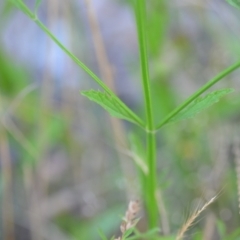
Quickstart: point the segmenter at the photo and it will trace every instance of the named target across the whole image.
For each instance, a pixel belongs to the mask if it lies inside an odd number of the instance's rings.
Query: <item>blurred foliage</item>
[[[7,97],[12,97],[14,96],[26,85],[28,77],[27,73],[22,67],[18,66],[18,64],[14,62],[13,56],[11,57],[5,53],[3,49],[0,49],[0,63],[1,67],[0,72],[0,86],[1,94]]]
[[[9,145],[9,153],[11,160],[11,169],[7,168],[1,148],[1,215],[1,228],[6,227],[7,216],[5,211],[7,191],[11,189],[14,214],[15,239],[34,239],[34,234],[52,231],[45,239],[99,239],[97,229],[101,229],[109,237],[117,234],[126,203],[131,197],[135,197],[140,188],[135,170],[131,163],[132,159],[125,156],[125,163],[119,161],[118,151],[123,157],[126,149],[114,147],[114,138],[109,120],[104,113],[95,109],[78,94],[89,81],[61,52],[52,52],[53,45],[49,42],[45,45],[48,40],[42,39],[42,33],[37,31],[37,26],[32,27],[24,17],[13,10],[7,0],[0,7],[1,36],[0,49],[0,111],[1,123],[0,142]],[[210,214],[214,214],[214,220],[211,227],[216,239],[239,240],[239,216],[238,211],[235,157],[235,137],[239,135],[240,106],[239,81],[239,71],[230,75],[221,83],[221,87],[234,87],[235,92],[226,96],[213,106],[193,119],[189,119],[164,127],[158,135],[158,179],[172,235],[176,234],[186,218],[192,211],[191,203],[195,204],[202,199],[209,199],[209,195],[220,193],[216,201],[190,230],[187,239],[199,240],[205,238]],[[148,21],[147,25],[150,68],[152,84],[152,98],[154,103],[155,123],[159,121],[176,106],[218,72],[231,64],[239,55],[239,15],[235,14],[232,7],[224,3],[212,2],[214,9],[206,3],[199,1],[195,3],[147,0]],[[138,95],[140,86],[135,32],[128,24],[135,18],[127,18],[124,11],[133,16],[130,0],[124,1],[105,1],[97,9],[98,16],[107,50],[112,62],[119,88],[130,89],[131,95],[128,100],[136,100],[132,105],[142,111],[141,102]],[[43,1],[38,15],[54,29],[59,28],[59,22],[65,22],[60,34],[69,36],[71,42],[77,41],[70,46],[83,60],[90,63],[93,69],[97,69],[96,60],[91,61],[91,54],[84,54],[93,48],[89,31],[87,15],[82,1],[59,2],[56,6],[47,1]],[[137,153],[140,158],[144,155],[144,141],[133,134],[129,139],[130,150]],[[63,60],[65,69],[56,73],[49,60],[55,53],[59,62]],[[125,53],[135,56],[133,70],[122,73],[120,70],[134,62],[121,56]],[[77,29],[71,29],[73,19],[77,20],[86,27],[86,37]],[[121,78],[134,77],[129,86],[122,85]],[[120,29],[113,17],[120,23],[122,18],[126,17],[127,25]],[[31,233],[31,221],[40,226],[38,231]],[[21,57],[21,47],[27,52],[28,60]],[[130,125],[124,125],[127,134],[135,128]],[[125,51],[119,41],[127,35],[123,45],[128,48]],[[142,225],[138,224],[141,231],[145,231],[144,216]],[[131,189],[133,195],[126,197],[127,188]],[[71,8],[80,9],[71,16]],[[141,137],[142,131],[137,130],[136,135]],[[110,34],[114,29],[118,29],[119,33]],[[8,228],[0,229],[0,236]],[[39,43],[38,56],[34,54]],[[113,21],[111,27],[103,25]],[[220,21],[223,17],[228,27]],[[159,239],[173,239],[167,236]],[[35,215],[42,219],[39,223]],[[50,13],[55,9],[59,13]],[[126,168],[130,177],[126,177]]]

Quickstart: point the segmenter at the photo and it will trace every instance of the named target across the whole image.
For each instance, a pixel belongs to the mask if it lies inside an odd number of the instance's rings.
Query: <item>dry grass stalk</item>
[[[139,201],[138,200],[134,201],[130,201],[128,208],[123,219],[123,221],[120,227],[120,228],[122,235],[114,240],[122,240],[122,237],[127,230],[135,226],[136,222],[136,216],[139,211],[140,207]]]
[[[193,214],[189,217],[185,223],[179,231],[177,236],[176,239],[176,240],[180,240],[183,239],[184,236],[187,231],[193,224],[196,219],[210,204],[214,202],[217,196],[212,197],[209,201],[204,204],[202,208],[198,209],[195,210]]]
[[[161,212],[161,227],[163,235],[167,236],[168,235],[170,234],[170,226],[167,212],[163,199],[162,194],[160,188],[158,188],[156,192],[156,197],[158,205],[159,213],[160,214]]]
[[[211,212],[207,215],[206,219],[203,233],[203,239],[205,240],[209,240],[214,239],[216,228],[216,218],[213,212]]]
[[[93,0],[85,0],[86,9],[91,32],[93,39],[93,45],[95,50],[97,61],[99,68],[101,76],[109,87],[111,89],[116,93],[116,88],[114,80],[114,74],[110,60],[108,59],[107,52],[105,47],[104,42],[100,28],[99,23],[93,4]],[[110,117],[110,121],[112,128],[114,143],[117,148],[119,146],[125,149],[127,146],[126,132],[122,123],[119,119]],[[131,165],[120,153],[118,156],[122,169],[124,176],[127,181],[125,182],[131,183],[133,173],[133,169]],[[127,195],[130,199],[138,193],[133,192],[134,186],[130,185],[127,185]]]

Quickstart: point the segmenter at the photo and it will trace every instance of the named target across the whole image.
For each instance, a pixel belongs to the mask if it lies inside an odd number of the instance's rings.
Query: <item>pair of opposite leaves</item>
[[[202,97],[203,96],[201,96],[197,98],[190,104],[181,111],[167,121],[165,124],[182,120],[193,117],[200,112],[209,107],[215,103],[219,101],[220,98],[229,93],[233,92],[233,89],[229,88],[224,88],[226,89],[222,89],[211,92]],[[125,108],[124,109],[120,103],[119,104],[120,99],[110,96],[108,93],[99,91],[91,90],[89,91],[83,91],[80,93],[84,96],[100,105],[106,110],[113,116],[122,119],[124,119],[131,122],[136,123],[135,121]]]

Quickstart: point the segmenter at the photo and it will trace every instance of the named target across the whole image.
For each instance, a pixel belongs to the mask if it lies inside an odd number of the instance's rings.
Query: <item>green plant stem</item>
[[[146,204],[149,221],[149,227],[153,228],[157,227],[158,223],[158,211],[156,199],[155,194],[157,188],[156,173],[156,140],[154,131],[154,127],[152,106],[150,86],[149,73],[147,51],[146,36],[145,21],[146,17],[145,8],[146,8],[145,4],[145,0],[138,0],[135,7],[137,24],[138,32],[139,44],[140,56],[142,75],[142,83],[143,87],[145,104],[146,114],[146,124],[147,144],[146,149],[147,147],[147,160],[149,171],[149,173],[146,178],[146,184],[147,188],[143,194],[143,196],[146,196]]]
[[[111,90],[103,83],[101,79],[96,76],[88,67],[84,64],[72,53],[67,49],[66,50],[65,46],[61,43],[59,41],[50,31],[40,20],[36,19],[35,20],[36,24],[54,41],[74,62],[79,66],[90,76],[103,88],[106,92],[112,96],[113,94]]]
[[[157,181],[156,174],[157,170],[156,161],[156,138],[154,133],[152,132],[148,132],[147,135],[147,152],[148,162],[149,172],[147,182],[147,188],[148,188],[145,194],[148,194],[148,204],[147,208],[149,220],[149,227],[152,229],[158,226],[159,212],[157,204],[156,194],[157,186]]]
[[[90,76],[92,77],[94,81],[98,84],[112,97],[116,99],[119,103],[128,113],[135,121],[139,126],[144,127],[144,124],[142,120],[118,98],[112,90],[99,78],[82,62],[72,53],[61,43],[60,42],[51,32],[37,17],[22,1],[16,0],[12,0],[15,5],[21,10],[29,17],[50,37],[67,55],[79,66]]]
[[[42,22],[37,19],[36,21],[35,19],[36,24],[55,42],[73,61],[79,66],[90,76],[106,91],[109,95],[117,100],[120,104],[136,122],[139,126],[144,126],[143,121],[134,113],[121,101],[118,100],[118,96],[117,98],[116,96],[108,86],[103,83],[103,81],[99,78],[84,64],[73,54],[59,42],[55,36],[50,32]]]
[[[212,86],[229,74],[235,70],[240,67],[240,61],[239,61],[236,63],[224,70],[216,76],[209,81],[203,86],[193,94],[178,107],[176,108],[171,112],[157,125],[156,130],[158,130],[167,123],[176,115],[187,106],[194,100],[204,92],[210,88]]]

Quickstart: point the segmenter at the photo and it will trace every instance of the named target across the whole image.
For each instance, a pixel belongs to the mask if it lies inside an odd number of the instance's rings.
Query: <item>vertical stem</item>
[[[136,17],[137,23],[139,44],[140,56],[142,75],[142,79],[144,95],[146,114],[146,119],[147,155],[147,159],[148,163],[149,173],[146,178],[146,187],[147,185],[146,193],[142,193],[146,197],[145,201],[149,220],[149,227],[152,228],[156,227],[158,223],[158,211],[156,198],[155,196],[157,183],[156,178],[156,140],[154,131],[154,127],[152,106],[150,85],[148,64],[147,49],[145,23],[146,15],[145,8],[146,8],[145,4],[145,0],[137,0],[135,8],[136,12]]]
[[[148,161],[149,173],[147,177],[147,193],[144,193],[148,195],[148,201],[147,206],[149,226],[150,228],[154,228],[158,226],[158,212],[159,214],[156,198],[157,183],[156,178],[156,141],[155,134],[151,132],[147,132],[147,155]]]

